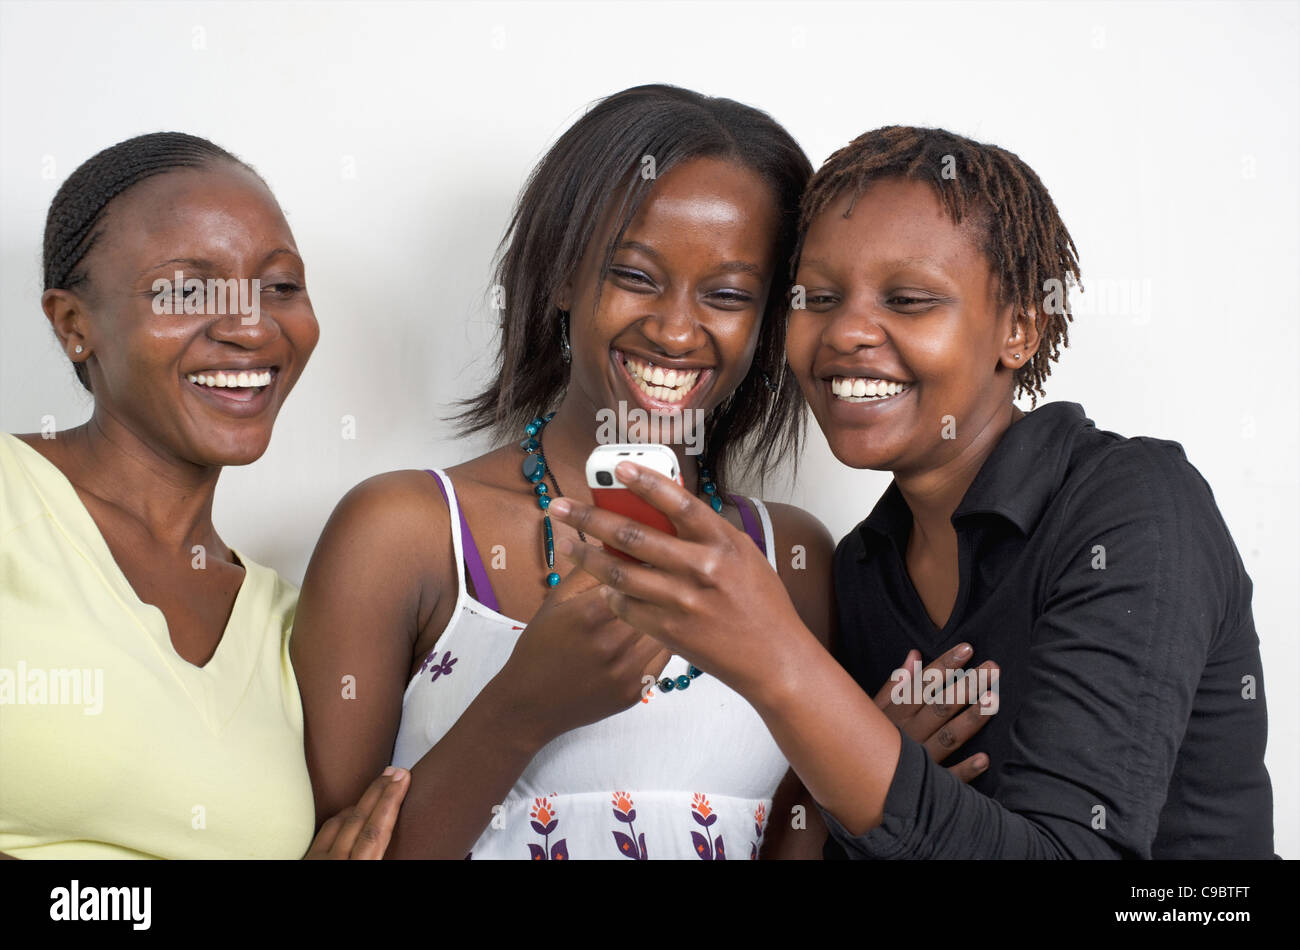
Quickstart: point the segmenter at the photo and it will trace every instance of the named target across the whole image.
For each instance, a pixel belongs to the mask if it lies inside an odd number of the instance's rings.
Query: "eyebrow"
[[[158,269],[173,265],[181,265],[190,267],[197,270],[214,270],[218,267],[214,262],[206,259],[186,258],[175,258],[162,261],[147,268],[140,273],[141,277]],[[291,249],[283,247],[272,250],[264,256],[260,262],[263,266],[277,256],[288,255],[298,258],[298,254]]]
[[[890,269],[897,269],[912,266],[918,266],[942,272],[944,268],[939,260],[927,257],[913,257],[886,260],[883,267]],[[800,263],[812,266],[833,267],[833,263],[823,258],[805,256],[800,259]]]
[[[718,266],[717,271],[725,273],[745,273],[761,279],[763,275],[761,270],[757,265],[746,261],[735,260],[724,262]],[[658,262],[662,262],[660,255],[653,248],[638,241],[627,240],[620,243],[615,250],[635,250],[645,254]]]

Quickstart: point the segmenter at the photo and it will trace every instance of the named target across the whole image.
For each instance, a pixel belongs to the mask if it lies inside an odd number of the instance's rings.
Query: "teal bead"
[[[536,493],[540,495],[544,495],[548,493],[549,489],[547,485],[543,482],[539,482],[535,487]]]
[[[670,678],[665,677],[658,682],[658,685],[663,693],[671,692],[675,687],[674,681]]]
[[[691,678],[695,678],[702,675],[702,671],[696,667],[691,665],[688,670],[688,674]]]
[[[554,587],[558,585],[560,581],[560,576],[556,572],[552,572],[547,575],[546,582],[549,587]]]
[[[691,677],[684,675],[678,676],[675,682],[675,687],[679,690],[683,690],[689,687],[691,683]]]
[[[541,427],[533,423],[531,423],[524,428],[526,432],[530,437],[536,435],[540,428]]]
[[[545,416],[542,420],[543,423],[547,423],[555,416],[556,412],[552,411]]]
[[[520,448],[527,452],[533,452],[538,448],[539,444],[535,438],[530,437],[520,442]]]
[[[539,495],[538,499],[537,499],[540,509],[544,511],[548,509],[551,499],[545,495]]]
[[[708,495],[714,495],[716,492],[716,486],[710,481],[704,483],[703,488],[704,492]]]
[[[720,496],[712,495],[710,498],[710,502],[711,506],[715,512],[721,513],[723,506]]]
[[[536,483],[542,478],[546,470],[544,459],[540,455],[534,454],[530,454],[522,464],[522,469],[524,476],[532,482]]]

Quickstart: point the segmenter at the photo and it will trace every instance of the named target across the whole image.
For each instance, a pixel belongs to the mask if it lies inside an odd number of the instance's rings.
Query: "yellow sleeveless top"
[[[19,438],[0,432],[0,851],[18,858],[302,858],[314,834],[314,804],[303,752],[301,703],[287,647],[298,591],[272,571],[238,554],[247,571],[219,646],[205,667],[195,667],[175,653],[163,613],[138,599],[73,486],[55,466]]]

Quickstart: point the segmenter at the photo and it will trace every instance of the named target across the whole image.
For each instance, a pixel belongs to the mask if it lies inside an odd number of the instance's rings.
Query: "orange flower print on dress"
[[[717,815],[713,810],[705,794],[694,793],[691,807],[693,820],[705,829],[706,835],[696,831],[690,832],[697,856],[703,860],[726,860],[723,838],[718,834],[711,843],[708,836],[708,830],[717,820]]]
[[[556,810],[547,797],[534,799],[534,805],[530,811],[532,829],[544,838],[544,845],[529,844],[530,853],[533,860],[567,860],[569,856],[567,850],[567,839],[560,839],[553,846],[549,842],[549,837],[556,829],[559,823]]]
[[[615,819],[628,825],[628,834],[617,831],[612,832],[616,845],[623,856],[636,860],[648,860],[644,833],[637,836],[633,823],[637,816],[632,798],[627,792],[617,791],[613,794],[613,814]]]
[[[763,835],[765,819],[766,819],[766,808],[762,802],[757,807],[754,813],[755,829],[755,839],[751,844],[751,860],[757,860],[759,853],[759,849]]]

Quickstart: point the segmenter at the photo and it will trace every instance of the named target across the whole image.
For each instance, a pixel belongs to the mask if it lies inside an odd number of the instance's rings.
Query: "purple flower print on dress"
[[[692,830],[691,836],[697,856],[703,860],[726,860],[723,838],[719,834],[711,843],[707,835]],[[692,818],[707,831],[717,820],[717,815],[713,811],[705,794],[694,793],[692,805]]]
[[[435,659],[436,649],[428,654],[423,661],[420,670],[420,675],[432,668],[431,682],[436,681],[440,675],[445,674],[449,675],[453,672],[452,667],[458,660],[451,655],[450,651],[445,651],[440,662]]]
[[[552,846],[549,842],[549,837],[556,829],[558,822],[556,811],[547,798],[535,798],[535,803],[530,812],[531,819],[530,824],[534,831],[544,837],[544,845],[540,846],[534,843],[529,844],[530,853],[533,860],[568,860],[567,839],[561,839]]]
[[[628,825],[628,835],[618,831],[612,833],[619,851],[623,856],[636,860],[648,860],[644,832],[637,836],[633,824],[637,814],[631,797],[626,792],[616,791],[613,796],[613,814],[616,819]]]

